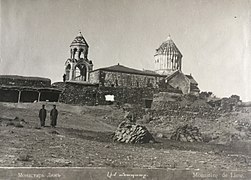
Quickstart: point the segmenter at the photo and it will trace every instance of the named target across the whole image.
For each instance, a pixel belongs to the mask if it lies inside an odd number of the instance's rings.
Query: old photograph
[[[228,180],[251,179],[251,0],[70,0],[0,0],[1,13],[0,18],[0,179],[93,179],[150,179],[223,179]]]

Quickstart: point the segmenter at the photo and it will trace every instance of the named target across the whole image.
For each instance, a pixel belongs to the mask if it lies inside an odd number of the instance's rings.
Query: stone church
[[[101,68],[93,70],[93,62],[88,59],[88,52],[89,46],[82,34],[80,32],[73,41],[70,46],[70,57],[65,63],[65,72],[66,82],[78,83],[83,83],[91,85],[97,85],[103,87],[120,87],[143,88],[147,87],[152,88],[159,88],[164,86],[168,86],[180,90],[184,94],[192,94],[197,95],[199,92],[198,84],[195,80],[191,75],[185,75],[182,71],[182,58],[183,56],[173,41],[170,36],[157,48],[154,57],[154,70],[140,70],[124,66],[119,64],[108,67]]]

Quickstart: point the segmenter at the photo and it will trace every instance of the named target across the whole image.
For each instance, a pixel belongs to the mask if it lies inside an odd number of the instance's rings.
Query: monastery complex
[[[169,35],[167,40],[161,44],[159,48],[157,48],[154,57],[154,70],[145,70],[143,71],[124,66],[119,64],[112,66],[93,70],[93,62],[88,59],[88,54],[89,46],[81,33],[80,32],[70,45],[70,57],[65,63],[65,69],[66,81],[70,81],[87,82],[93,84],[99,84],[99,86],[110,87],[120,87],[143,88],[143,87],[158,88],[165,83],[176,89],[181,90],[183,94],[189,94],[187,93],[197,94],[199,93],[199,89],[197,83],[191,75],[185,75],[182,71],[182,57],[183,57],[181,53]]]
[[[58,82],[51,84],[51,80],[47,78],[35,77],[28,77],[9,75],[1,75],[0,80],[1,84],[0,89],[0,101],[5,102],[34,102],[38,101],[61,102],[70,104],[89,105],[101,105],[113,103],[107,100],[107,96],[113,96],[112,100],[118,104],[129,103],[135,104],[148,103],[152,101],[154,94],[161,92],[180,94],[187,94],[198,95],[200,91],[197,83],[191,75],[187,75],[182,72],[182,58],[183,56],[173,41],[170,36],[156,49],[156,53],[153,56],[154,70],[140,70],[118,64],[108,67],[94,69],[94,64],[96,60],[93,61],[88,58],[89,46],[83,35],[80,32],[74,39],[70,45],[69,54],[69,58],[64,62],[65,70],[63,78],[63,82]]]

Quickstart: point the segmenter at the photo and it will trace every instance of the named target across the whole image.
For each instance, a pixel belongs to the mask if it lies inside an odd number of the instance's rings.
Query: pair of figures
[[[57,124],[57,120],[58,112],[56,108],[56,105],[53,105],[53,108],[50,112],[51,126],[55,128],[56,124]],[[42,109],[40,109],[39,114],[40,122],[42,127],[46,126],[45,125],[45,123],[47,112],[45,108],[45,105],[42,105]]]

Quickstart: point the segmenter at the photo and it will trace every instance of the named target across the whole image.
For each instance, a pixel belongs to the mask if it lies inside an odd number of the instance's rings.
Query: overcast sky
[[[89,58],[93,61],[95,69],[112,65],[119,63],[123,65],[138,69],[153,69],[155,49],[167,38],[169,34],[183,55],[182,71],[187,74],[192,74],[199,84],[199,88],[203,91],[211,91],[219,97],[228,96],[232,94],[239,94],[243,100],[251,100],[251,28],[250,7],[251,1],[246,0],[128,0],[1,0],[1,47],[0,74],[12,74],[47,77],[54,81],[61,81],[64,70],[64,63],[70,56],[70,45],[80,29],[89,45]]]

